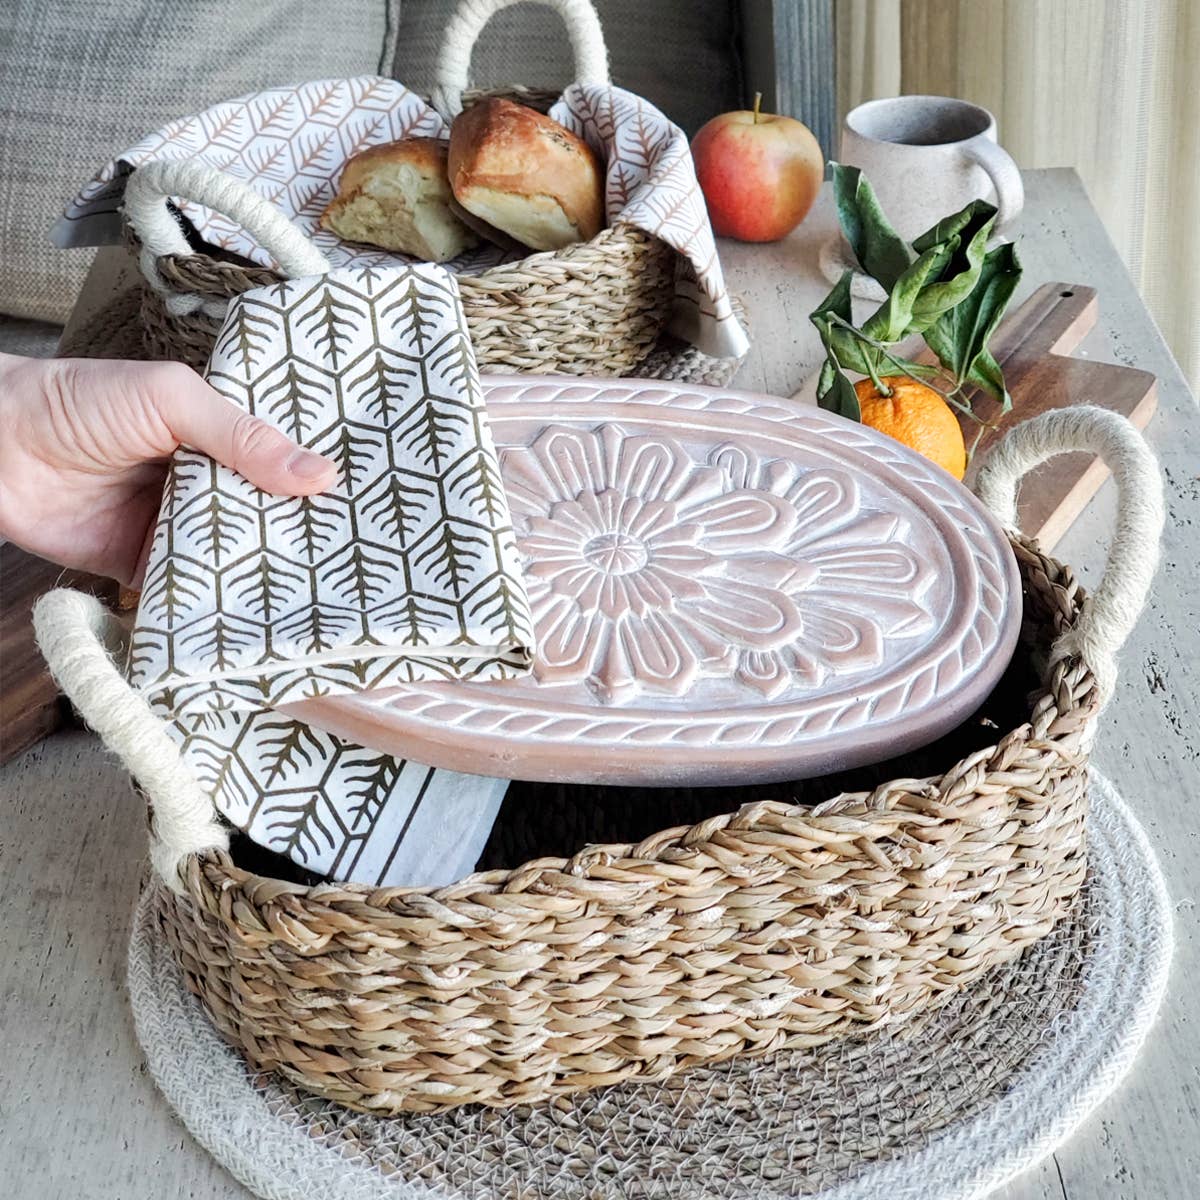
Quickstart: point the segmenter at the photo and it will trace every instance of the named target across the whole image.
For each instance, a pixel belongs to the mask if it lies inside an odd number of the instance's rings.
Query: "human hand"
[[[140,586],[154,531],[170,457],[181,443],[201,451],[235,470],[260,489],[277,494],[299,496],[321,492],[333,483],[337,469],[330,460],[296,445],[286,435],[223,398],[190,369],[180,364],[78,359],[26,359],[0,354],[0,536],[34,553],[63,565],[113,577],[125,585]]]

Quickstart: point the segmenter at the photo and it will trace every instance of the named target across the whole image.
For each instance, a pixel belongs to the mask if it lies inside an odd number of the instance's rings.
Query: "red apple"
[[[715,116],[698,131],[691,144],[699,183],[705,196],[713,229],[716,234],[750,242],[768,242],[783,238],[803,220],[815,201],[824,173],[824,159],[818,143],[809,128],[794,118],[759,112],[761,96],[756,96],[754,111],[735,111]]]

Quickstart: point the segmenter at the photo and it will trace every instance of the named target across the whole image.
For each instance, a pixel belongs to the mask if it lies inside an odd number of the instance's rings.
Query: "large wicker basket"
[[[350,1106],[378,1112],[429,1111],[471,1102],[507,1106],[635,1078],[658,1078],[699,1063],[819,1042],[903,1019],[936,1005],[1048,932],[1070,906],[1086,872],[1087,759],[1095,717],[1114,678],[1113,654],[1136,618],[1153,573],[1163,510],[1155,465],[1139,434],[1114,414],[1089,409],[1047,414],[1012,430],[981,474],[980,493],[1011,528],[1019,475],[1053,453],[1084,448],[1104,454],[1122,486],[1122,516],[1107,571],[1093,600],[1086,600],[1070,571],[1016,533],[1011,537],[1024,585],[1024,664],[1041,680],[1020,720],[990,745],[924,778],[900,778],[808,808],[766,800],[631,844],[588,846],[573,855],[478,874],[438,890],[296,885],[235,866],[211,805],[157,720],[127,686],[105,651],[109,619],[92,599],[61,590],[41,599],[35,617],[40,643],[59,683],[138,780],[153,807],[152,862],[167,886],[158,885],[158,923],[188,981],[221,1032],[253,1064]]]
[[[464,310],[480,366],[484,371],[602,375],[627,375],[649,354],[664,332],[674,298],[678,251],[633,225],[618,222],[590,241],[458,277]],[[329,264],[285,216],[241,182],[193,160],[153,161],[135,171],[126,188],[125,233],[147,279],[142,316],[147,356],[183,361],[199,369],[206,363],[230,297],[279,280],[279,274],[208,247],[197,253],[166,210],[169,197],[189,199],[220,212],[251,232],[289,276],[323,272]],[[549,92],[514,87],[488,93],[465,91],[471,48],[488,16],[515,0],[472,0],[461,5],[447,30],[439,61],[435,105],[447,116],[484,94],[509,96],[545,110],[558,96]],[[608,83],[607,56],[598,20],[589,0],[543,0],[565,17],[574,47],[577,79]]]

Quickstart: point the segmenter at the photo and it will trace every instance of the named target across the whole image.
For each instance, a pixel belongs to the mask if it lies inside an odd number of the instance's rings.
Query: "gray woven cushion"
[[[594,0],[605,33],[613,82],[647,98],[691,134],[710,116],[742,105],[735,0],[625,0]],[[486,26],[473,56],[473,82],[481,87],[515,83],[553,88],[572,81],[572,60],[564,27],[553,11],[535,3],[521,3],[499,13]],[[394,77],[417,92],[428,94],[434,84],[434,69],[443,30],[457,0],[405,0],[401,7]]]
[[[396,0],[57,0],[3,0],[0,9],[0,311],[54,321],[65,321],[93,252],[49,247],[46,234],[67,200],[92,173],[134,141],[172,119],[253,89],[329,76],[386,72],[394,53]]]

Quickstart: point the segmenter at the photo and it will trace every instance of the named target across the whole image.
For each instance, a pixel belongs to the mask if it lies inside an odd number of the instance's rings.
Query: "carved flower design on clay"
[[[933,619],[922,600],[933,574],[905,543],[902,518],[863,510],[853,478],[835,469],[808,470],[728,443],[697,462],[680,442],[661,435],[628,433],[613,424],[589,431],[550,426],[530,446],[504,450],[505,476],[539,639],[536,675],[542,683],[585,681],[604,700],[620,703],[643,691],[679,697],[700,677],[720,677],[771,698],[793,688],[819,685],[827,676],[877,668],[890,644],[925,632]]]

